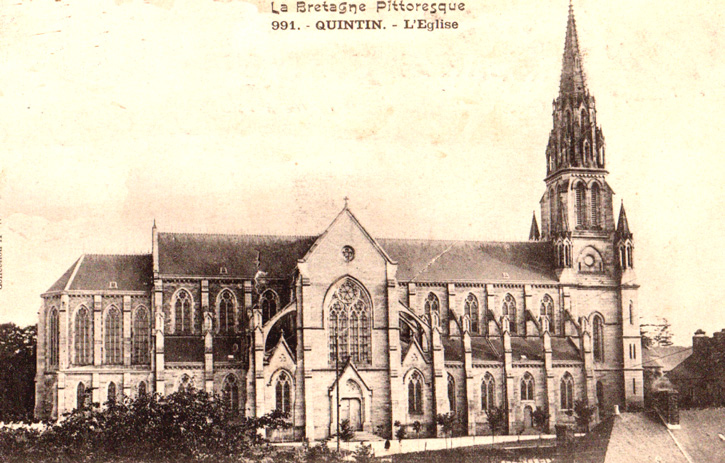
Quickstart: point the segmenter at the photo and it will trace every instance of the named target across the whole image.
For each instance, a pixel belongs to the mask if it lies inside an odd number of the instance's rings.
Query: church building
[[[436,416],[453,412],[463,435],[489,435],[488,411],[495,407],[505,410],[505,429],[512,434],[533,426],[533,414],[538,408],[549,413],[549,426],[570,422],[575,402],[584,401],[596,409],[595,419],[613,412],[614,408],[641,406],[644,392],[633,240],[623,205],[615,224],[612,188],[607,183],[605,140],[597,121],[595,100],[586,86],[573,11],[569,10],[559,93],[553,102],[553,126],[546,151],[546,187],[540,202],[541,229],[534,215],[528,242],[497,242],[414,239],[381,239],[371,236],[346,204],[323,233],[313,236],[218,235],[163,232],[153,225],[150,255],[82,255],[44,294],[39,314],[35,416],[55,419],[89,402],[101,404],[122,394],[170,393],[193,386],[218,394],[235,413],[257,417],[277,409],[286,413],[292,428],[268,433],[275,440],[321,439],[335,434],[338,421],[348,420],[354,430],[390,437],[399,422],[410,434],[420,425],[420,435],[437,435]]]

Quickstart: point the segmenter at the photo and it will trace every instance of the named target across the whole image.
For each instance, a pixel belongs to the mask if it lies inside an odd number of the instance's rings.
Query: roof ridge
[[[139,257],[152,256],[151,252],[146,253],[123,253],[119,254],[109,253],[85,253],[84,256],[87,257]]]
[[[241,233],[215,233],[193,232],[159,232],[159,235],[179,235],[202,236],[211,236],[234,237],[244,237],[267,238],[300,238],[304,239],[311,238],[316,238],[320,235],[295,235],[273,234],[263,234]]]
[[[437,239],[433,238],[429,239],[425,238],[389,238],[377,238],[378,240],[399,241],[430,241],[444,243],[468,243],[491,244],[525,244],[548,243],[544,241],[540,241],[532,242],[528,240],[515,240],[509,241],[497,240],[487,241],[489,240],[457,239]]]

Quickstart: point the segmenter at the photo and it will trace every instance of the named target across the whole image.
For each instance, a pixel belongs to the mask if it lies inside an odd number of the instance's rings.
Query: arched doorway
[[[524,424],[525,428],[532,428],[533,426],[533,411],[532,407],[527,405],[524,409]]]

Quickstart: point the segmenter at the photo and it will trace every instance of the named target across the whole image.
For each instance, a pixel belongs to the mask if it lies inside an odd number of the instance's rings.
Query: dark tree
[[[670,322],[664,317],[657,322],[640,324],[640,333],[642,337],[642,344],[644,348],[657,347],[665,347],[673,345],[672,336],[673,336],[670,330],[671,326]]]
[[[12,323],[0,325],[0,421],[32,420],[35,397],[36,351],[37,330],[35,325],[21,328]]]
[[[589,432],[589,425],[592,418],[597,408],[593,406],[589,406],[586,400],[581,399],[574,402],[574,407],[574,411],[573,411],[576,423],[581,430],[585,432]]]

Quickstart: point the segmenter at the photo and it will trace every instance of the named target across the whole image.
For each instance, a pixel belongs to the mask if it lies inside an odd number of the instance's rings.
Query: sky
[[[325,229],[349,196],[351,209],[373,236],[489,240],[525,240],[544,189],[545,150],[551,125],[552,100],[557,96],[568,6],[566,0],[481,0],[466,2],[466,11],[442,15],[460,23],[457,30],[318,31],[313,27],[295,31],[272,31],[271,21],[287,19],[310,25],[317,19],[351,19],[337,15],[272,15],[267,1],[158,0],[34,1],[0,2],[0,210],[3,259],[0,322],[35,323],[42,293],[83,253],[150,253],[153,219],[162,231],[274,234],[316,234]],[[677,343],[688,344],[695,329],[724,329],[725,210],[722,114],[725,106],[725,2],[669,0],[609,1],[575,0],[574,7],[588,85],[597,102],[598,120],[606,136],[608,177],[617,205],[624,200],[635,243],[640,306],[647,318],[666,316],[672,323]],[[385,13],[354,18],[380,17],[387,23],[426,16]]]

